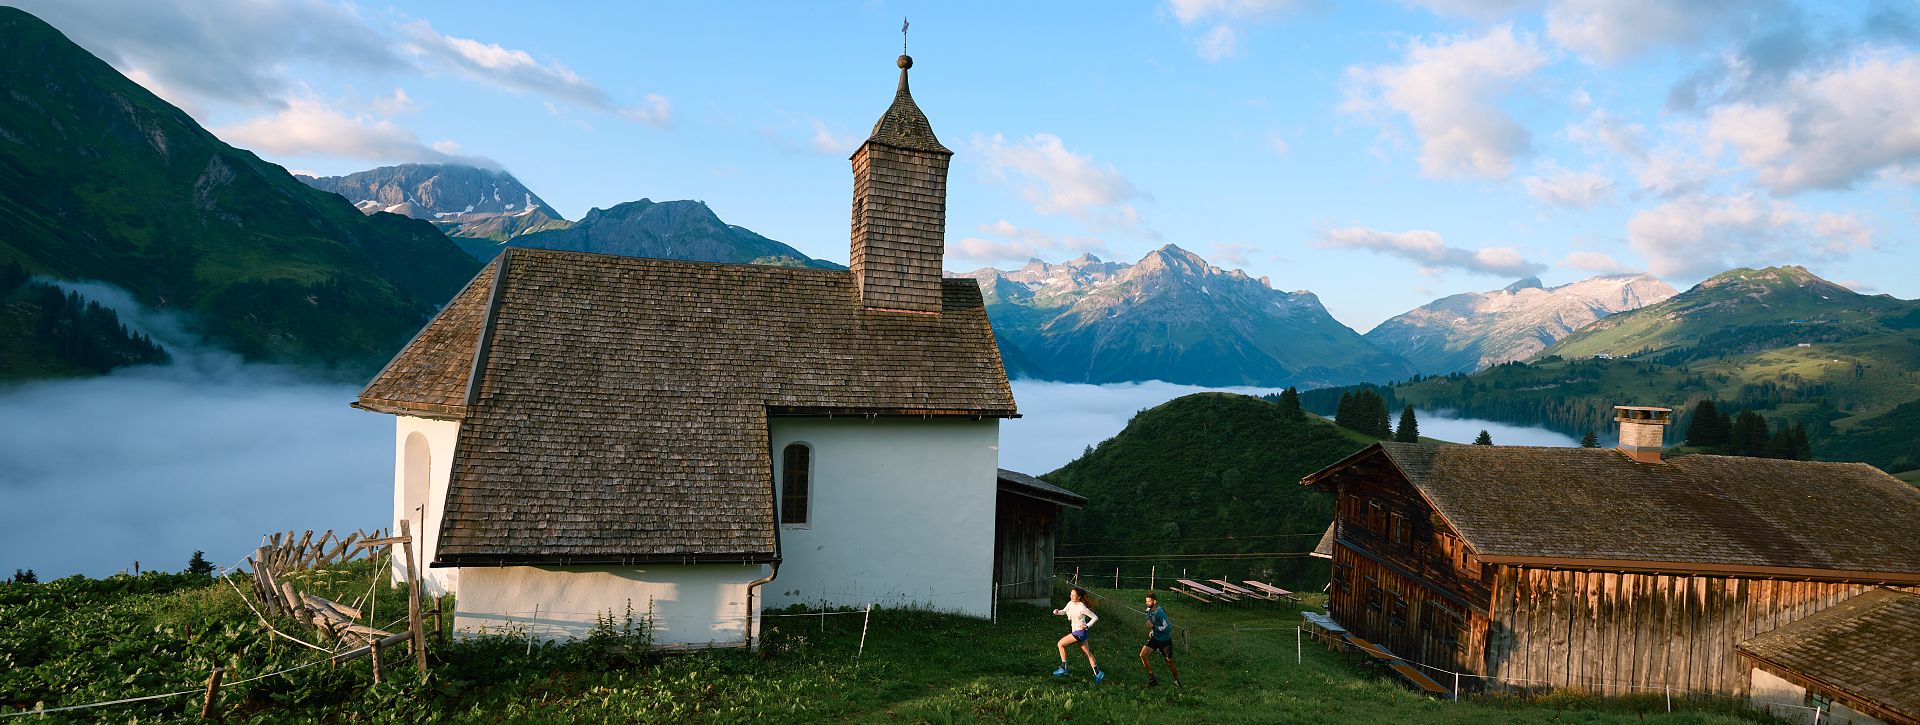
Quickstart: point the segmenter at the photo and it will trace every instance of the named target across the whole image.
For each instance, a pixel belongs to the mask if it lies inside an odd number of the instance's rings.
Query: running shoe
[[[1096,668],[1094,671],[1094,683],[1099,685],[1104,678],[1104,671]]]
[[[1156,676],[1150,675],[1149,679],[1146,684],[1147,687],[1153,687],[1158,686],[1159,682]]]
[[[1057,677],[1069,675],[1069,668],[1064,664],[1063,664],[1055,670],[1052,674]]]

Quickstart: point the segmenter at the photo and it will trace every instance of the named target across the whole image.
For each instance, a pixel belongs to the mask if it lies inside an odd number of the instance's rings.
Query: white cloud
[[[395,88],[392,94],[376,98],[372,101],[371,106],[377,113],[386,116],[392,116],[419,111],[420,107],[402,88]]]
[[[818,153],[843,156],[851,155],[864,139],[853,133],[841,134],[834,133],[824,121],[817,119],[811,119],[810,124],[813,133],[809,141],[809,148]]]
[[[330,107],[318,98],[302,97],[290,100],[285,108],[276,113],[251,119],[235,125],[212,129],[215,134],[229,143],[264,153],[287,156],[332,156],[380,162],[419,162],[456,163],[486,167],[497,166],[487,159],[460,155],[457,146],[444,141],[431,145],[423,144],[412,131],[386,120],[363,115],[351,115]]]
[[[1402,0],[1406,5],[1422,8],[1440,16],[1465,17],[1480,20],[1491,20],[1507,16],[1522,11],[1529,11],[1541,5],[1542,0]]]
[[[1583,251],[1576,251],[1568,254],[1560,261],[1560,265],[1568,268],[1601,274],[1618,274],[1634,271],[1610,255],[1604,253]]]
[[[1624,119],[1603,109],[1595,108],[1582,121],[1568,126],[1564,132],[1567,138],[1586,147],[1592,153],[1614,153],[1633,159],[1644,159],[1647,153],[1646,129],[1643,125],[1629,123]]]
[[[1267,136],[1268,147],[1276,154],[1282,156],[1290,155],[1291,147],[1282,135],[1277,132],[1270,132]]]
[[[1269,20],[1298,6],[1298,0],[1169,0],[1166,7],[1183,27],[1202,26],[1206,28],[1195,41],[1196,50],[1202,58],[1211,62],[1216,62],[1236,54],[1245,25]]]
[[[1413,261],[1419,264],[1422,271],[1431,274],[1447,269],[1499,276],[1517,277],[1537,274],[1545,270],[1547,266],[1526,260],[1517,250],[1509,247],[1488,247],[1472,250],[1447,245],[1439,233],[1425,230],[1412,230],[1404,232],[1387,232],[1358,227],[1329,229],[1315,243],[1322,248],[1344,248],[1368,250]]]
[[[649,125],[664,127],[671,124],[671,104],[664,96],[648,95],[640,105],[621,106],[602,88],[557,62],[541,62],[524,50],[438,33],[426,20],[418,20],[401,27],[407,40],[403,46],[409,54],[426,62],[429,67],[449,70],[473,80],[511,91],[545,96],[591,110],[614,114]]]
[[[1089,156],[1068,150],[1061,139],[1054,134],[1038,133],[1010,143],[1000,134],[974,137],[973,144],[984,157],[984,166],[990,179],[1018,185],[1023,196],[1041,214],[1065,213],[1085,221],[1097,229],[1118,229],[1157,239],[1158,234],[1145,226],[1132,202],[1147,197],[1111,164],[1100,164]]]
[[[1031,259],[1055,259],[1090,252],[1111,257],[1111,252],[1099,239],[1074,236],[1058,236],[1037,230],[1018,226],[1006,220],[999,220],[992,223],[979,225],[977,229],[982,234],[1001,238],[997,239],[975,236],[969,236],[950,244],[947,249],[949,258],[984,263],[1008,261],[1021,262]]]
[[[1597,64],[1612,65],[1662,47],[1695,43],[1722,32],[1736,32],[1750,24],[1752,19],[1767,13],[1774,3],[1764,0],[1756,2],[1663,0],[1554,0],[1544,13],[1548,35],[1564,47]]]
[[[1814,189],[1842,189],[1882,171],[1912,169],[1920,160],[1920,125],[1913,120],[1920,116],[1920,55],[1888,49],[1867,49],[1834,66],[1797,73],[1764,98],[1737,102],[1715,108],[1707,117],[1707,137],[1732,148],[1741,164],[1755,171],[1756,179],[1779,195]]]
[[[1592,170],[1584,171],[1565,170],[1549,164],[1543,176],[1526,177],[1522,181],[1528,194],[1538,200],[1552,206],[1587,209],[1611,196],[1615,185],[1611,178]]]
[[[139,72],[142,85],[183,108],[202,106],[213,100],[253,107],[275,106],[295,83],[285,74],[287,65],[304,62],[329,65],[360,73],[390,71],[408,66],[379,32],[370,26],[351,5],[323,0],[283,0],[272,2],[241,0],[146,0],[130,3],[105,0],[27,0],[15,3],[56,27],[86,49],[126,73]]]
[[[1804,211],[1791,202],[1765,198],[1753,192],[1735,196],[1693,195],[1682,197],[1634,215],[1628,222],[1628,245],[1648,261],[1651,273],[1662,276],[1703,277],[1737,266],[1779,263],[1804,263],[1812,259],[1836,259],[1872,246],[1872,230],[1855,215]]]
[[[1510,174],[1513,158],[1530,152],[1530,133],[1497,105],[1507,92],[1548,61],[1530,34],[1516,34],[1510,25],[1500,25],[1479,36],[1457,35],[1412,40],[1401,64],[1348,68],[1348,96],[1342,110],[1364,114],[1390,110],[1404,116],[1421,140],[1421,169],[1428,176],[1505,178]]]
[[[1257,247],[1249,243],[1241,242],[1214,242],[1209,245],[1209,253],[1207,257],[1210,261],[1218,265],[1232,265],[1244,267],[1250,264],[1248,254],[1258,251]]]

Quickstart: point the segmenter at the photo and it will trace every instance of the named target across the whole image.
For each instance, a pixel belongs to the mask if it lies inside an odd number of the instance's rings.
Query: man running
[[[1145,597],[1146,615],[1149,626],[1149,636],[1145,644],[1139,651],[1139,657],[1149,676],[1147,686],[1152,687],[1159,684],[1148,655],[1152,651],[1158,649],[1172,675],[1174,687],[1180,686],[1180,677],[1173,656],[1173,642],[1171,624],[1163,608],[1159,606],[1157,595],[1149,591]]]

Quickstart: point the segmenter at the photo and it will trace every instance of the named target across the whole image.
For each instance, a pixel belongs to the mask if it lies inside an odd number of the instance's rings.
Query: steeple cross
[[[903,37],[903,47],[902,54],[907,55],[907,36],[909,25],[907,20],[903,15],[903,21],[901,30]]]

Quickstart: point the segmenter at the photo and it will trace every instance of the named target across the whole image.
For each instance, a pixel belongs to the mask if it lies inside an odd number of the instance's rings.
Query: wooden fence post
[[[420,609],[420,596],[421,582],[414,558],[414,549],[408,520],[402,519],[400,523],[401,544],[406,563],[406,573],[409,584],[409,624],[412,636],[411,644],[418,671],[423,674],[427,671],[424,639],[421,622]]]
[[[216,667],[212,671],[208,680],[200,716],[203,720],[211,717],[218,693],[222,677],[223,669]]]
[[[1114,574],[1114,584],[1113,586],[1116,590],[1120,588],[1120,568],[1116,566]]]
[[[1157,565],[1150,567],[1149,591],[1153,590],[1157,581]]]
[[[871,614],[872,605],[871,601],[866,607],[863,619],[863,623],[860,641],[856,655],[857,660],[863,655],[864,649],[864,642],[866,638]]]
[[[381,683],[383,676],[382,670],[383,664],[381,641],[375,640],[370,643],[370,653],[373,671],[373,681],[376,685]]]

